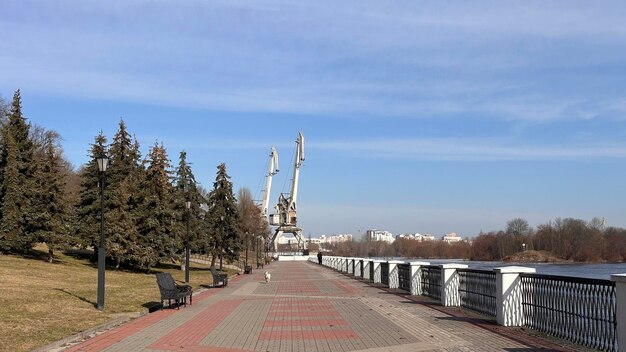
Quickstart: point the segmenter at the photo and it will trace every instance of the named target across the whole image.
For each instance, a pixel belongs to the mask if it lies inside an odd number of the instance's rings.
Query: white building
[[[446,242],[447,243],[451,243],[458,242],[462,241],[462,238],[456,235],[457,234],[453,232],[447,234],[442,237],[442,241]]]
[[[323,235],[320,237],[319,242],[321,244],[332,244],[342,242],[347,242],[352,241],[352,234],[339,234],[335,235],[328,235],[330,236]]]
[[[431,241],[435,240],[435,237],[429,234],[423,235],[419,233],[409,234],[411,233],[407,234],[401,234],[397,236],[396,235],[396,239],[406,239],[420,241]]]
[[[393,243],[395,239],[393,235],[389,232],[384,230],[379,230],[374,229],[370,230],[367,230],[366,233],[366,237],[365,237],[367,241],[384,241],[389,243]]]
[[[424,241],[434,241],[435,239],[435,237],[433,235],[429,234],[424,234],[426,235],[422,235],[421,240]]]

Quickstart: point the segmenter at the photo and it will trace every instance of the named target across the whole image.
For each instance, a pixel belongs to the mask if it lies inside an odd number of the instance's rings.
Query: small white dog
[[[264,272],[265,282],[268,283],[269,283],[271,279],[271,274],[267,271]]]

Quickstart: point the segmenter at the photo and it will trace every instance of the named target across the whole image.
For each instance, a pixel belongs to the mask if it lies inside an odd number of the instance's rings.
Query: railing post
[[[381,283],[381,278],[382,280],[381,273],[381,263],[386,262],[383,260],[374,260],[372,263],[372,264],[374,268],[374,275],[373,282],[376,283]]]
[[[370,277],[370,266],[373,265],[373,261],[370,259],[364,259],[363,272],[363,278],[367,280],[371,280],[374,279]]]
[[[495,268],[496,276],[496,316],[498,324],[504,326],[523,326],[524,322],[524,318],[522,302],[522,289],[520,273],[535,273],[537,269],[526,267],[515,266],[505,267]]]
[[[348,259],[345,257],[341,257],[340,262],[340,271],[343,273],[347,272],[347,263]]]
[[[442,273],[441,274],[441,304],[444,306],[461,306],[459,291],[459,278],[458,274],[457,269],[464,269],[468,268],[468,265],[462,264],[444,264],[440,265]]]
[[[410,291],[411,295],[421,295],[422,293],[421,266],[430,265],[430,262],[424,262],[416,261],[414,262],[410,262],[410,279],[411,277],[410,286]]]
[[[626,327],[626,274],[615,274],[611,276],[611,280],[615,282],[616,306],[616,317],[617,333],[618,349],[620,345],[625,348],[619,348],[622,350],[626,349]]]
[[[359,278],[362,277],[362,269],[361,265],[363,258],[355,258],[355,264],[354,268],[355,268],[354,272],[354,276],[359,277]]]
[[[404,261],[394,260],[390,261],[388,261],[389,267],[389,271],[388,275],[389,279],[388,287],[391,289],[396,289],[399,287],[399,283],[398,264],[404,264]]]

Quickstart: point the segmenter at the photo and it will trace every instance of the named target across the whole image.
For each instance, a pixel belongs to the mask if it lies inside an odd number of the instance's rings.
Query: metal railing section
[[[533,329],[589,347],[605,351],[618,351],[616,324],[616,298],[615,283],[609,280],[589,279],[570,277],[534,274],[521,274],[522,290],[522,302],[525,320],[525,325]]]
[[[462,307],[487,315],[495,317],[497,312],[496,301],[496,273],[492,271],[468,269],[458,269],[459,281],[459,293]]]
[[[440,267],[436,266],[421,266],[422,280],[422,294],[429,297],[436,299],[441,299],[441,289],[442,271]]]
[[[410,291],[410,284],[411,280],[410,273],[410,265],[408,264],[398,264],[397,266],[398,270],[399,288],[403,290]]]
[[[362,260],[359,260],[360,264],[360,278],[364,278],[364,260],[360,259]]]
[[[370,277],[369,275],[370,280],[374,281],[374,272],[375,274],[374,263],[372,262],[371,261],[369,267],[370,273]]]
[[[389,284],[389,263],[385,262],[381,263],[380,262],[381,274],[381,283],[387,285]]]

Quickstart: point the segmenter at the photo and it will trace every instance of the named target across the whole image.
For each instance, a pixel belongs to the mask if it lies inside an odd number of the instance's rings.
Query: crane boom
[[[278,153],[275,147],[273,145],[269,156],[268,167],[268,172],[266,176],[266,184],[264,192],[264,196],[262,206],[262,214],[263,218],[267,218],[268,212],[268,207],[270,195],[272,180],[272,176],[279,172],[278,159]]]
[[[296,141],[296,149],[294,167],[294,171],[291,188],[290,197],[289,209],[295,212],[296,210],[296,205],[298,190],[299,170],[304,160],[304,138],[302,133],[298,131],[298,137]]]

